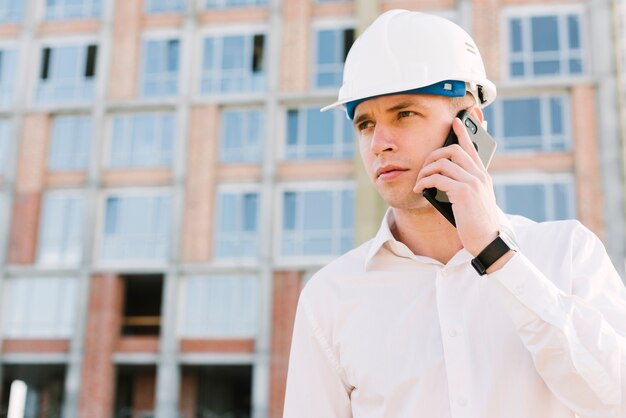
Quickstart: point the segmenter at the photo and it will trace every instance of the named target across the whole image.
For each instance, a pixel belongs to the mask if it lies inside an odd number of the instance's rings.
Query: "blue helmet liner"
[[[427,86],[409,90],[379,95],[365,98],[345,103],[347,115],[350,120],[353,120],[356,107],[362,102],[372,98],[386,96],[394,94],[429,94],[450,97],[464,97],[466,93],[466,84],[464,81],[452,80],[446,80]]]

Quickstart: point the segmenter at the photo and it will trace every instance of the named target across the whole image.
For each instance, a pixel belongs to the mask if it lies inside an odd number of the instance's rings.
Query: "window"
[[[342,84],[343,66],[344,62],[350,48],[354,40],[354,29],[325,29],[316,31],[316,49],[313,84],[315,88],[333,88],[338,87]]]
[[[183,10],[183,0],[145,0],[145,9],[147,13],[152,14],[168,12],[175,12]]]
[[[241,277],[233,276],[225,276],[223,277],[186,277],[185,282],[185,301],[183,307],[182,336],[190,338],[214,338],[253,337],[257,335],[259,313],[258,309],[259,285],[256,277],[246,276]]]
[[[63,405],[65,394],[65,384],[66,364],[41,364],[42,359],[47,356],[34,354],[39,357],[35,361],[21,360],[25,363],[10,364],[4,363],[1,368],[0,373],[2,385],[0,391],[0,408],[3,418],[57,418],[63,416]],[[8,409],[11,414],[6,414]],[[7,405],[11,405],[10,410]]]
[[[506,152],[523,151],[566,151],[571,149],[569,122],[570,117],[568,96],[558,95],[553,96],[545,95],[546,96],[531,97],[503,98],[484,109],[485,118],[488,122],[488,131],[498,140],[499,149]]]
[[[155,409],[157,372],[155,365],[135,364],[122,364],[116,366],[115,397],[112,416],[114,418],[156,418],[156,413]],[[176,413],[175,418],[191,418],[191,416],[177,415]]]
[[[353,244],[353,227],[354,223],[353,204],[354,197],[352,190],[338,190],[285,191],[283,195],[282,243],[281,256],[323,256],[338,255],[351,249]]]
[[[250,258],[256,257],[258,253],[258,199],[258,192],[220,192],[218,196],[217,218],[214,254],[216,258],[235,258],[239,257]]]
[[[517,179],[504,179],[494,178],[496,197],[501,208],[508,213],[522,215],[539,222],[552,220],[569,219],[575,217],[575,203],[573,185],[573,181],[566,176],[560,176],[553,178],[539,178],[522,183]]]
[[[205,0],[206,8],[209,9],[237,8],[238,7],[261,6],[267,5],[267,0]]]
[[[46,19],[50,20],[65,19],[75,19],[96,17],[100,15],[101,5],[100,0],[46,0]]]
[[[185,404],[181,403],[181,417],[224,418],[250,418],[254,416],[252,412],[253,366],[246,364],[222,364],[218,365],[182,366],[181,379],[182,392],[195,394]]]
[[[12,103],[14,92],[14,86],[16,82],[16,51],[12,49],[8,49],[0,49],[0,107],[4,107],[8,106]]]
[[[158,40],[150,40],[144,41],[144,49],[142,89],[142,95],[147,97],[158,96],[172,96],[177,94],[178,88],[179,52],[179,40],[175,39],[162,39]]]
[[[2,306],[3,334],[4,338],[69,338],[73,335],[77,314],[78,280],[73,278],[14,278],[5,278],[3,291],[4,301]]]
[[[564,13],[516,17],[510,17],[507,22],[508,26],[509,49],[508,68],[510,78],[523,78],[544,77],[568,75],[578,75],[584,72],[580,22],[581,18],[579,13]]]
[[[161,316],[161,308],[163,284],[163,275],[123,275],[124,283],[124,301],[121,336],[151,335],[156,336],[160,334]]]
[[[308,107],[297,109],[288,109],[287,114],[285,160],[319,159],[352,159],[354,152],[354,133],[351,121],[346,118],[344,112],[320,112],[318,107]]]
[[[264,34],[254,35],[234,35],[219,37],[209,37],[204,39],[203,61],[201,87],[202,93],[206,94],[259,91],[265,88],[264,51]]]
[[[6,23],[17,22],[21,20],[22,14],[22,8],[23,0],[0,0],[0,23]]]
[[[231,163],[260,162],[262,158],[262,144],[265,131],[263,115],[262,111],[258,109],[231,109],[222,111],[221,125],[220,158],[220,162]]]
[[[58,192],[48,192],[44,196],[39,232],[38,249],[38,262],[42,264],[63,265],[76,265],[81,261],[82,251],[83,217],[84,209],[83,198],[78,193]]]
[[[163,195],[125,196],[120,195],[107,198],[106,203],[101,255],[101,260],[162,260],[167,257],[169,246],[169,197]]]
[[[9,136],[10,132],[10,123],[8,120],[4,120],[0,119],[0,175],[8,175],[7,169],[9,160],[10,140]]]
[[[53,121],[52,133],[48,163],[49,169],[53,171],[76,170],[82,170],[86,169],[88,165],[91,137],[91,118],[86,116],[69,115],[71,116],[56,116]]]
[[[115,116],[113,122],[113,131],[110,143],[109,167],[148,167],[167,166],[171,165],[173,143],[174,139],[174,115],[159,113],[140,113],[142,114],[122,115]]]
[[[42,102],[80,101],[91,100],[93,93],[97,51],[97,45],[83,46],[75,45],[71,46],[45,47],[42,51],[41,64],[37,94],[37,101]]]

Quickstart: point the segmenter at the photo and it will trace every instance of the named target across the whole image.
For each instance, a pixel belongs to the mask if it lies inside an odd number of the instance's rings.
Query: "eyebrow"
[[[385,113],[391,113],[399,111],[407,108],[413,106],[420,106],[412,101],[403,101],[387,109]],[[370,117],[368,113],[364,113],[360,115],[354,120],[353,125],[357,126],[359,124],[363,121],[368,119]]]

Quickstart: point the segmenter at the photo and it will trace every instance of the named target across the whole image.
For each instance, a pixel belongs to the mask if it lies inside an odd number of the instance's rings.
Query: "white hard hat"
[[[325,111],[334,108],[344,108],[352,120],[355,105],[362,101],[377,96],[407,92],[437,94],[454,97],[464,96],[466,91],[472,92],[479,105],[484,108],[496,98],[496,86],[486,78],[485,69],[478,49],[471,37],[461,27],[450,21],[438,16],[404,10],[390,10],[377,18],[356,40],[347,55],[344,67],[343,82],[336,102],[321,109]]]

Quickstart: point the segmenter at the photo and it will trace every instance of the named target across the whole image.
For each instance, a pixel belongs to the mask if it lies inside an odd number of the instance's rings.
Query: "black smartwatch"
[[[511,249],[515,250],[516,246],[508,244],[506,241],[512,242],[510,239],[506,239],[502,233],[497,237],[480,252],[471,262],[472,265],[477,272],[481,276],[486,274],[486,270]]]

